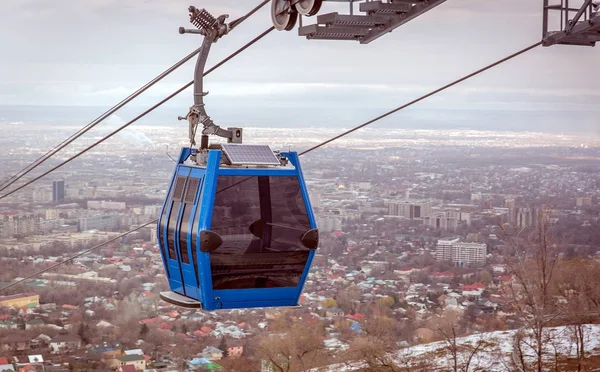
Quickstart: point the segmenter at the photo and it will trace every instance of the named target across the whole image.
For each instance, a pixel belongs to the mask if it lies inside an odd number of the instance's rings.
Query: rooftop
[[[123,362],[133,362],[138,361],[145,360],[145,357],[142,355],[137,354],[134,354],[130,355],[124,355],[117,359],[120,361]]]
[[[38,294],[34,293],[20,293],[22,294],[18,294],[6,296],[0,296],[0,302],[18,299],[36,296],[38,296]]]

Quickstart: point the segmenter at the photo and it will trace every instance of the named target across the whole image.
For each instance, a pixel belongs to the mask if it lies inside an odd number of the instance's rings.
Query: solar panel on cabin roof
[[[230,161],[232,165],[278,165],[281,163],[268,145],[250,145],[228,144],[223,144],[222,147],[224,153]]]

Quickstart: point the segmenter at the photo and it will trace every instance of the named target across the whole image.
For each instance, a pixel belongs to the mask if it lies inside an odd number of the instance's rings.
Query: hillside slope
[[[457,351],[457,365],[460,370],[466,370],[465,365],[469,365],[468,371],[478,371],[501,372],[517,370],[513,361],[518,358],[514,350],[516,330],[509,331],[499,331],[479,334],[456,339]],[[392,354],[388,354],[388,360],[393,362],[401,369],[420,371],[453,371],[454,361],[448,343],[440,341],[402,349]],[[555,327],[546,329],[545,340],[545,360],[550,364],[554,365],[554,361],[575,358],[577,354],[576,347],[571,329],[567,327]],[[600,356],[600,325],[584,325],[585,333],[585,347],[586,357]],[[354,371],[369,368],[363,360],[350,363],[332,365],[319,371]],[[528,339],[522,345],[525,361],[533,362],[534,354],[533,349],[526,346]],[[472,351],[479,346],[477,352]],[[592,370],[600,370],[600,366]]]

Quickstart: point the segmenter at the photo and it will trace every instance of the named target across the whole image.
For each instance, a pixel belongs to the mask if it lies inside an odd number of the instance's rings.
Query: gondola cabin
[[[171,291],[161,293],[161,299],[176,305],[207,310],[297,305],[318,243],[318,232],[297,153],[293,152],[276,154],[267,146],[227,144],[198,153],[195,149],[183,148],[162,209],[158,224],[158,237],[160,249]]]

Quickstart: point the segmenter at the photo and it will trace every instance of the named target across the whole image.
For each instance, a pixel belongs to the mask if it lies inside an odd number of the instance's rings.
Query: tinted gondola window
[[[190,262],[188,251],[187,240],[187,236],[189,228],[189,221],[192,208],[192,205],[188,205],[184,204],[184,210],[181,225],[179,239],[180,237],[179,243],[181,258],[183,263],[189,264]]]
[[[167,245],[170,258],[174,260],[178,260],[175,248],[175,230],[177,218],[180,202],[173,202],[171,213],[169,218],[167,230]]]
[[[198,288],[200,286],[199,279],[199,275],[197,255],[196,248],[197,250],[197,234],[199,222],[200,210],[200,206],[201,200],[198,200],[198,204],[195,210],[195,213],[189,217],[193,220],[192,224],[191,237],[191,248],[192,262],[196,276],[197,284]],[[196,194],[202,189],[203,178],[197,179]],[[195,202],[195,198],[192,200],[186,196],[186,202],[193,203]],[[188,207],[193,212],[193,205],[190,204]]]
[[[178,176],[176,180],[174,189],[172,199],[173,200],[168,222],[167,231],[167,245],[169,253],[169,257],[174,260],[178,260],[175,248],[175,231],[180,207],[186,181],[186,177]]]
[[[194,264],[195,265],[196,265],[195,254],[196,254],[197,244],[197,234],[199,221],[200,211],[200,206],[201,200],[198,200],[198,206],[197,206],[195,215],[193,217],[191,242],[192,248],[192,253]],[[200,178],[198,184],[198,190],[202,190],[202,184],[203,178]]]
[[[210,229],[220,235],[224,243],[215,251],[210,254],[213,285],[214,289],[268,288],[278,287],[294,287],[298,285],[309,255],[309,249],[303,246],[301,240],[302,235],[310,229],[310,223],[297,177],[223,177],[218,178],[217,190]]]
[[[186,185],[184,200],[183,211],[179,235],[179,245],[182,263],[190,264],[190,259],[189,257],[187,240],[189,229],[190,219],[194,201],[199,187],[200,180],[196,178],[190,178]]]

